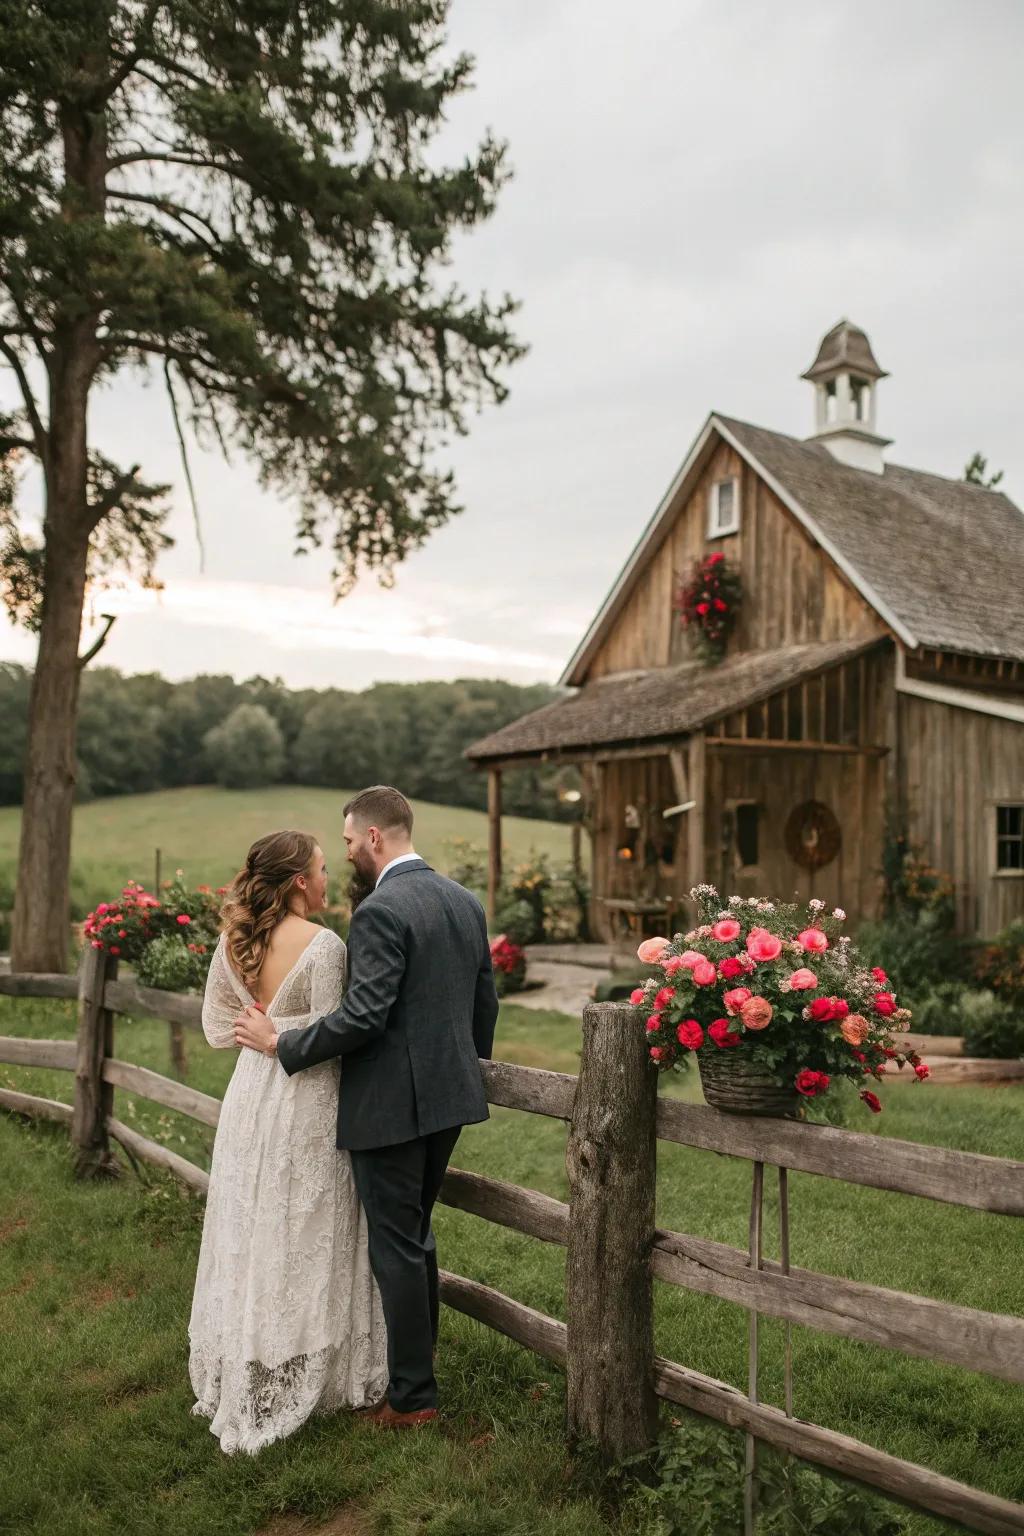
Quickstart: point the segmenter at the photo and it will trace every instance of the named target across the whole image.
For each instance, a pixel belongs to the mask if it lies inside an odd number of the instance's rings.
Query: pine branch
[[[129,470],[122,472],[99,498],[89,503],[87,508],[91,528],[95,529],[102,520],[118,505],[125,493],[135,481],[141,470],[141,464],[135,464]]]
[[[39,411],[35,397],[22,362],[16,351],[4,338],[0,337],[0,351],[7,359],[18,380],[26,409],[32,429],[37,453],[44,464],[48,461],[49,439]]]

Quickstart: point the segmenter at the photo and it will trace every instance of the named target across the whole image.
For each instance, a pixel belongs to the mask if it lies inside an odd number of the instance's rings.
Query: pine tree
[[[96,386],[125,370],[160,370],[177,430],[253,457],[264,483],[298,498],[298,546],[331,545],[339,593],[363,566],[387,573],[457,510],[452,476],[434,463],[445,434],[464,431],[469,409],[504,396],[503,370],[521,354],[510,330],[512,302],[470,298],[441,276],[454,234],[489,215],[507,174],[504,147],[489,137],[460,166],[439,166],[430,151],[450,99],[470,84],[471,60],[444,54],[448,0],[7,0],[0,14],[0,358],[18,383],[20,409],[0,418],[0,575],[9,609],[37,629],[12,962],[20,970],[61,970],[65,962],[80,633],[86,585],[116,568],[149,580],[166,535],[167,488],[145,483],[141,465],[115,465],[91,449],[88,404]],[[34,544],[19,524],[11,473],[31,457],[41,466],[45,498],[44,539]]]
[[[988,475],[988,460],[979,452],[975,452],[965,467],[963,478],[967,482],[981,485],[988,489],[994,489],[999,485],[1005,473],[1001,470]]]

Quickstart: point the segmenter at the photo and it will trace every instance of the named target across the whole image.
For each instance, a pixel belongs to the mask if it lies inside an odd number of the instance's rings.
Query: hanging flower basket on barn
[[[761,1115],[805,1114],[807,1103],[825,1095],[836,1078],[852,1079],[870,1111],[880,1111],[880,1101],[864,1081],[880,1082],[892,1063],[898,1070],[909,1064],[919,1081],[929,1075],[915,1050],[900,1050],[893,1036],[910,1025],[910,1011],[898,1006],[884,971],[866,966],[841,930],[846,914],[837,908],[827,915],[824,902],[814,900],[805,908],[758,898],[730,897],[724,909],[716,889],[706,884],[690,890],[702,920],[688,934],[645,940],[637,956],[663,973],[635,990],[630,998],[646,1030],[650,1060],[661,1071],[681,1066],[695,1053],[708,1105],[725,1112]]]
[[[709,663],[722,660],[728,638],[735,624],[740,609],[742,592],[739,575],[728,563],[721,552],[714,552],[694,562],[690,578],[679,586],[675,606],[681,623],[692,635],[697,650]]]

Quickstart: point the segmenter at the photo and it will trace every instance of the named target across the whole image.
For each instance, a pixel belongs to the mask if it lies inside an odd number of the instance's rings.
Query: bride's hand
[[[259,1005],[254,1004],[249,1007],[244,1014],[234,1020],[235,1044],[271,1055],[276,1054],[278,1036],[271,1022],[267,1019]]]

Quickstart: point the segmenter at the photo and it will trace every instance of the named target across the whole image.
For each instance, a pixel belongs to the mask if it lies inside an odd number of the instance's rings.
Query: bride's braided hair
[[[308,873],[318,841],[308,833],[286,830],[267,835],[255,842],[249,850],[244,866],[234,878],[225,896],[221,919],[228,955],[236,972],[250,992],[254,990],[268,949],[271,935],[288,911],[295,879]]]

